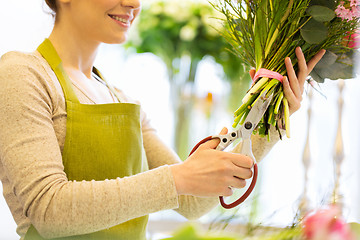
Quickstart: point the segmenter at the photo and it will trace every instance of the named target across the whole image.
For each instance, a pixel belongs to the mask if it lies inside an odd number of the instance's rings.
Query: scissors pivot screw
[[[253,125],[252,124],[251,122],[246,122],[244,126],[247,130],[251,129]]]

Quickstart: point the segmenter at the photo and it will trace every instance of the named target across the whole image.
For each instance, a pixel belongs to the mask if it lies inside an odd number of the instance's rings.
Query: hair
[[[57,7],[56,0],[45,0],[45,1],[48,6],[53,12],[52,14],[55,16],[57,12],[58,8]]]

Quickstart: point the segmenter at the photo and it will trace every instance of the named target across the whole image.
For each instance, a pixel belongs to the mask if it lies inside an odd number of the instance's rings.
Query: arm
[[[144,146],[146,151],[146,155],[148,160],[150,169],[154,169],[161,166],[166,165],[180,164],[182,162],[176,153],[171,149],[159,138],[154,129],[150,128],[149,124],[143,124],[143,128]],[[196,197],[188,195],[179,195],[179,208],[175,209],[178,213],[182,215],[188,219],[195,219],[200,217],[211,210],[213,208],[219,203],[218,197]]]
[[[68,180],[63,170],[61,152],[54,125],[53,114],[59,106],[55,88],[50,82],[44,67],[33,59],[27,63],[28,59],[11,58],[0,63],[0,156],[5,175],[13,189],[12,193],[18,200],[20,206],[17,206],[36,228],[42,236],[49,238],[84,234],[108,228],[134,218],[158,211],[178,207],[178,201],[175,187],[168,165],[153,170],[130,177],[113,179],[104,181],[89,181],[77,182]]]

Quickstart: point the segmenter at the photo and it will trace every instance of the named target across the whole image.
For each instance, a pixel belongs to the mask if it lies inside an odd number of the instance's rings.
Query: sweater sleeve
[[[147,125],[143,125],[144,146],[146,151],[146,155],[148,160],[150,169],[154,169],[164,165],[168,165],[180,163],[181,161],[177,154],[163,142],[152,128]],[[210,197],[204,197],[204,198],[187,195],[179,195],[179,208],[175,210],[183,216],[190,220],[196,219],[202,216],[208,212],[213,208],[219,203],[218,198]]]
[[[44,238],[53,238],[90,233],[111,227],[137,217],[161,210],[178,208],[178,200],[173,179],[168,166],[163,166],[134,176],[101,181],[68,181],[63,167],[60,146],[53,127],[53,112],[56,108],[55,90],[50,81],[45,81],[50,77],[33,56],[23,58],[9,54],[3,57],[0,66],[0,158],[6,178],[11,186],[12,191],[18,200],[25,215]]]

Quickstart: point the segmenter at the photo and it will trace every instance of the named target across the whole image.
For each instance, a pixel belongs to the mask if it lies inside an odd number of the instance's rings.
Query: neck
[[[49,39],[52,43],[63,63],[64,68],[81,71],[84,75],[90,78],[97,52],[100,42],[92,41],[85,37],[80,34],[74,29],[69,25],[63,24],[55,24],[52,32],[49,37]]]

